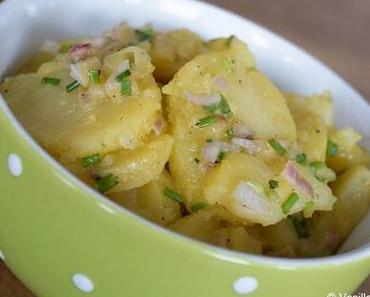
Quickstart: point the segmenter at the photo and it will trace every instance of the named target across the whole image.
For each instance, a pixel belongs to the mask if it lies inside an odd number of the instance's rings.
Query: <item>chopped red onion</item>
[[[253,136],[253,132],[246,126],[241,124],[237,124],[233,129],[234,133],[235,136],[239,138],[252,138]]]
[[[216,143],[211,142],[206,145],[203,150],[203,158],[202,160],[204,163],[213,164],[216,162],[220,152],[222,151],[218,145],[216,145]]]
[[[294,163],[290,160],[289,160],[286,165],[283,171],[283,175],[284,177],[290,185],[298,191],[302,193],[307,195],[312,198],[314,197],[314,190],[311,184],[303,177]]]
[[[185,95],[187,99],[187,100],[196,105],[204,106],[216,104],[220,102],[221,100],[221,95],[219,94],[214,93],[207,95],[194,95],[188,92]]]
[[[81,69],[75,64],[71,64],[70,67],[70,75],[73,79],[78,81],[81,85],[86,86],[87,86],[87,84],[86,79],[85,79]]]
[[[234,145],[239,147],[243,149],[250,154],[254,154],[268,150],[268,147],[264,141],[258,140],[254,140],[239,138],[235,137],[231,140]]]
[[[237,187],[234,192],[234,195],[240,205],[247,208],[251,211],[259,214],[263,214],[268,213],[269,209],[269,205],[266,198],[263,194],[257,191],[252,185],[247,182],[241,182]]]
[[[213,78],[213,82],[215,85],[219,90],[220,91],[225,91],[227,89],[228,85],[228,83],[226,79],[224,79],[226,78],[220,75],[218,75]]]
[[[72,47],[69,51],[71,58],[73,62],[77,62],[81,60],[86,58],[88,56],[91,45],[90,43],[81,43],[83,44],[78,44]]]

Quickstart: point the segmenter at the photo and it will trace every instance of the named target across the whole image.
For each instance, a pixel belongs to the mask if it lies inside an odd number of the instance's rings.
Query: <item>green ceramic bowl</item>
[[[89,296],[102,297],[225,297],[243,295],[263,297],[274,296],[296,297],[329,296],[330,292],[351,293],[370,272],[370,245],[357,246],[352,242],[353,249],[340,255],[317,259],[290,260],[237,253],[214,247],[178,235],[154,225],[121,208],[87,187],[67,172],[34,142],[19,124],[8,108],[4,100],[0,99],[0,255],[15,274],[38,296],[55,297]],[[135,25],[151,22],[158,28],[188,27],[207,38],[235,34],[248,42],[258,61],[259,67],[283,88],[307,94],[329,88],[334,95],[338,125],[352,125],[370,140],[370,109],[361,96],[330,70],[295,46],[251,22],[209,5],[188,0],[98,0],[94,1],[50,0],[10,0],[0,4],[0,77],[16,72],[18,66],[24,62],[43,40],[98,34],[123,20]],[[363,235],[358,230],[357,239]]]

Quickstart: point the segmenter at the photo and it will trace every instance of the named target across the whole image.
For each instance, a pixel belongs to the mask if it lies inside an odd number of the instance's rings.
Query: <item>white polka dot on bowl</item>
[[[87,293],[92,292],[94,289],[94,285],[90,278],[83,274],[77,273],[73,275],[72,280],[75,286],[80,290]]]
[[[21,158],[16,154],[13,153],[8,156],[8,167],[10,174],[17,177],[21,175],[23,171],[23,167]]]
[[[0,249],[0,258],[3,262],[5,259],[5,257],[2,251]]]
[[[246,295],[251,293],[255,291],[258,287],[258,282],[256,278],[249,276],[239,277],[234,283],[233,286],[234,291],[238,294],[242,295]]]

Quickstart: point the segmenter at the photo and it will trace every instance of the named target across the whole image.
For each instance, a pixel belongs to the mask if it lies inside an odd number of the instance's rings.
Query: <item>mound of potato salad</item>
[[[351,231],[367,212],[370,202],[370,188],[369,153],[360,146],[361,135],[351,128],[335,129],[333,122],[333,106],[329,91],[307,97],[283,92],[265,75],[256,68],[255,60],[245,43],[234,36],[205,41],[196,34],[185,29],[157,33],[150,25],[137,29],[121,23],[101,37],[62,41],[58,42],[47,40],[19,74],[5,79],[0,89],[9,106],[22,124],[44,149],[76,176],[117,203],[158,224],[196,239],[222,247],[249,253],[286,257],[317,257],[335,253]]]

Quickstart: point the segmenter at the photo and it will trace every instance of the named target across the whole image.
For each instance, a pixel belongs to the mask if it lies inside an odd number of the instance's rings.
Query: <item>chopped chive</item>
[[[217,122],[217,118],[215,116],[211,115],[212,116],[208,116],[199,120],[196,124],[199,128],[204,128],[214,124]]]
[[[220,108],[221,114],[227,116],[225,117],[230,117],[234,114],[233,113],[230,108],[224,96],[222,94],[221,96],[222,98],[220,102]]]
[[[309,210],[310,209],[314,206],[314,202],[312,201],[310,201],[306,203],[303,209],[304,212]]]
[[[336,143],[335,143],[331,140],[329,139],[327,143],[327,156],[334,157],[336,156],[338,151],[338,147]]]
[[[234,129],[232,128],[228,128],[230,129],[227,129],[225,134],[226,134],[227,137],[232,138],[234,135]]]
[[[66,53],[73,47],[73,44],[65,44],[61,46],[59,50],[59,53],[65,54]]]
[[[61,81],[61,79],[49,77],[43,77],[41,81],[42,84],[54,85],[55,86],[59,85]]]
[[[101,79],[100,81],[100,77],[101,71],[98,69],[92,69],[94,70],[89,70],[89,72],[88,72],[91,83],[95,84],[100,83]]]
[[[127,69],[121,73],[120,74],[116,76],[116,80],[119,82],[123,79],[131,75],[131,73],[130,69]]]
[[[194,158],[194,160],[198,165],[200,162],[201,161],[197,158]]]
[[[269,185],[270,189],[274,189],[278,187],[279,185],[278,181],[274,180],[270,180],[269,183]]]
[[[208,143],[210,143],[214,140],[212,139],[207,139],[206,142]]]
[[[232,73],[233,72],[235,67],[234,63],[227,58],[226,58],[221,61],[223,61],[223,65],[225,69],[228,73]]]
[[[116,176],[112,174],[110,174],[102,178],[97,181],[96,186],[97,190],[102,193],[106,192],[118,184],[118,180]]]
[[[307,155],[304,153],[300,153],[298,154],[297,154],[295,158],[296,162],[302,165],[305,165],[307,160]]]
[[[80,86],[80,83],[76,80],[74,81],[73,81],[66,86],[66,90],[67,92],[71,92],[75,89]]]
[[[229,47],[231,46],[233,39],[234,41],[235,35],[231,35],[226,39],[225,44],[228,48]]]
[[[219,104],[213,104],[209,105],[203,106],[203,109],[208,113],[212,113],[210,114],[217,113],[219,106]]]
[[[307,227],[307,222],[304,217],[300,216],[297,215],[297,216],[292,217],[293,224],[295,228],[297,235],[299,239],[304,239],[309,237],[309,233]]]
[[[226,153],[222,151],[218,154],[216,162],[219,163],[223,160],[226,154]]]
[[[121,95],[132,95],[132,85],[130,80],[126,79],[122,79],[120,82],[120,91]]]
[[[290,195],[285,201],[282,205],[282,210],[284,214],[288,214],[290,210],[299,199],[299,195],[293,192]]]
[[[191,209],[192,212],[197,212],[199,210],[204,208],[208,206],[208,203],[204,202],[199,202],[201,203],[198,203],[192,206]]]
[[[280,155],[285,155],[287,151],[286,150],[279,142],[272,138],[268,142],[271,147]]]
[[[153,39],[154,33],[153,29],[150,28],[145,30],[141,30],[139,29],[135,30],[136,36],[139,42],[147,41],[151,41]]]
[[[164,195],[170,199],[176,202],[181,204],[183,203],[183,199],[181,195],[177,192],[167,187],[166,187],[164,191]]]
[[[88,168],[96,165],[100,163],[101,162],[101,158],[99,153],[98,153],[82,158],[81,162],[83,167]]]
[[[209,113],[224,116],[228,118],[232,116],[233,114],[233,113],[230,108],[225,97],[222,94],[221,96],[221,100],[219,103],[206,106],[204,106],[204,110]]]

